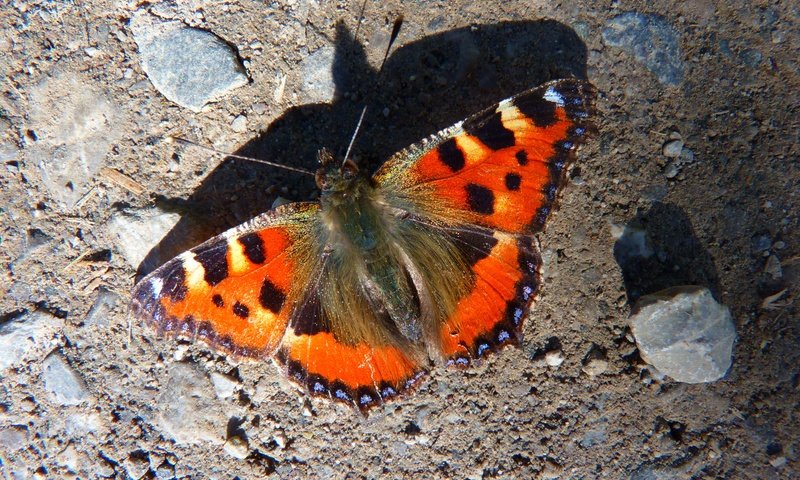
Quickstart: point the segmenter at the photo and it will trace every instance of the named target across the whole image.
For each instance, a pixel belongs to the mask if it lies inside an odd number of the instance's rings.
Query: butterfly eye
[[[357,175],[359,170],[357,165],[351,159],[347,159],[341,166],[341,170],[343,178],[348,179],[348,180],[353,178]]]

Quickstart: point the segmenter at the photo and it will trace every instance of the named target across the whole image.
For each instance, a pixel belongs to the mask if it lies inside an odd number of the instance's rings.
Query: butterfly
[[[523,323],[541,287],[541,255],[534,235],[543,230],[578,146],[591,135],[595,89],[588,81],[561,78],[507,99],[393,155],[372,177],[365,175],[352,160],[338,161],[326,150],[319,151],[320,168],[314,176],[321,195],[318,202],[287,203],[221,234],[167,262],[138,283],[132,293],[132,313],[163,334],[204,341],[213,348],[236,358],[272,359],[286,376],[309,394],[343,402],[365,412],[414,388],[435,361],[464,367],[506,345],[520,343]]]

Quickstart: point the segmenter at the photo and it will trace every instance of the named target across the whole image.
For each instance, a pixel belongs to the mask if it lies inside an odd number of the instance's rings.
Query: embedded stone
[[[651,295],[644,296],[639,299],[629,320],[636,343],[643,359],[676,381],[687,383],[698,383],[711,382],[721,379],[731,367],[733,345],[736,338],[736,331],[729,309],[715,300],[708,288],[696,286],[683,286],[669,288]]]

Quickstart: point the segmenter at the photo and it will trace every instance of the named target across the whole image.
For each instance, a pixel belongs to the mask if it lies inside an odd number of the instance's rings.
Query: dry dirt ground
[[[667,2],[370,1],[359,27],[360,2],[213,0],[157,4],[104,0],[10,0],[0,5],[0,91],[0,264],[0,329],[14,344],[4,348],[0,390],[0,473],[6,478],[259,478],[263,476],[353,478],[800,478],[800,332],[797,302],[800,266],[798,141],[800,74],[800,16],[796,2],[696,1],[677,6]],[[148,261],[157,262],[269,208],[278,195],[294,200],[314,197],[314,184],[304,176],[220,157],[162,140],[176,132],[209,145],[312,168],[318,147],[344,148],[361,105],[371,105],[357,148],[358,161],[372,169],[396,150],[501,99],[549,79],[570,75],[585,77],[598,87],[598,136],[581,151],[557,213],[541,238],[546,264],[545,287],[526,324],[522,348],[509,348],[466,372],[436,366],[418,392],[362,416],[341,405],[303,398],[286,385],[269,362],[235,364],[203,346],[161,338],[126,316],[137,269],[123,254],[131,238],[119,239],[119,216],[155,222],[181,214],[181,221],[162,238],[142,237],[146,249],[162,243]],[[656,374],[640,359],[626,324],[633,299],[674,284],[705,284],[732,311],[738,335],[732,368],[725,378],[712,384],[685,385]],[[129,22],[137,11],[158,8],[227,40],[245,64],[250,81],[196,114],[169,101],[154,88],[143,71]],[[662,79],[655,73],[667,60],[651,62],[603,37],[609,21],[628,12],[656,16],[673,30],[677,44],[677,78]],[[630,264],[614,234],[626,225],[642,230],[655,254],[645,261]],[[313,53],[335,51],[333,97],[314,81]],[[405,15],[405,25],[381,79],[375,75],[395,17]],[[97,159],[95,167],[54,179],[59,164],[75,158]],[[681,158],[665,157],[662,145],[679,135],[685,146]]]

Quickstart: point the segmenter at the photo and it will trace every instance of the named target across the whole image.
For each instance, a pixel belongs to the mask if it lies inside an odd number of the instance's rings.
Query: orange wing
[[[548,83],[504,101],[398,154],[377,172],[375,179],[389,204],[409,212],[408,221],[432,217],[447,232],[470,266],[473,282],[452,313],[439,328],[439,338],[434,340],[451,363],[463,365],[503,345],[520,341],[522,323],[539,289],[541,259],[532,234],[542,230],[555,203],[568,166],[574,159],[576,149],[593,130],[591,120],[595,90],[589,83],[574,78]]]
[[[167,335],[199,339],[214,347],[236,356],[247,357],[264,357],[274,353],[284,335],[291,311],[292,300],[298,293],[296,287],[305,281],[303,264],[310,247],[309,225],[317,219],[318,205],[296,203],[277,208],[214,238],[176,257],[140,281],[133,291],[131,307],[133,314]]]
[[[590,121],[595,90],[589,83],[575,79],[565,79],[548,83],[504,101],[422,142],[399,153],[376,173],[375,179],[387,193],[388,201],[402,208],[408,207],[420,214],[456,218],[490,228],[512,233],[534,233],[542,229],[553,206],[567,166],[573,158],[576,147],[584,142],[592,127]]]

